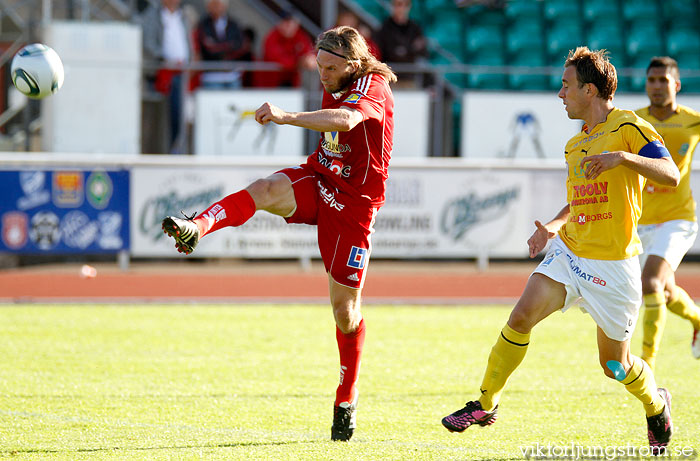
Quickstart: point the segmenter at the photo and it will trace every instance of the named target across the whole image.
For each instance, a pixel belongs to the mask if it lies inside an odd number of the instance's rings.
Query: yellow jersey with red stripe
[[[564,243],[579,257],[602,260],[621,260],[640,254],[642,247],[636,230],[642,207],[642,188],[646,179],[628,167],[620,166],[607,170],[592,180],[586,180],[581,162],[585,157],[615,151],[622,151],[655,158],[669,155],[660,136],[651,125],[633,112],[614,108],[604,122],[598,124],[588,133],[584,129],[568,141],[565,152],[567,168],[567,199],[570,209],[569,220],[561,227],[559,234]]]
[[[687,107],[679,105],[675,114],[662,121],[651,115],[648,107],[637,110],[637,114],[652,124],[657,131],[663,138],[664,142],[679,170],[681,177],[679,185],[675,188],[658,184],[648,179],[643,192],[643,209],[639,224],[657,224],[673,220],[679,220],[696,221],[696,203],[693,198],[690,183],[691,164],[695,149],[700,139],[700,113]]]

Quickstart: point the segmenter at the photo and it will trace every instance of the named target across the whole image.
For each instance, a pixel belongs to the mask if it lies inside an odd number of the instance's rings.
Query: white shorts
[[[577,257],[557,235],[552,241],[546,256],[533,273],[540,273],[564,285],[567,293],[564,305],[561,310],[565,311],[573,305],[579,305],[582,310],[590,315],[608,338],[619,341],[629,340],[633,333],[642,299],[641,280],[641,272],[637,256],[622,260],[599,260]]]
[[[647,255],[655,255],[661,257],[668,262],[674,272],[676,271],[686,253],[692,246],[695,241],[698,230],[698,226],[697,222],[684,220],[673,220],[658,224],[644,225],[639,225],[637,230],[643,246],[643,253],[640,257],[640,264],[643,269]]]

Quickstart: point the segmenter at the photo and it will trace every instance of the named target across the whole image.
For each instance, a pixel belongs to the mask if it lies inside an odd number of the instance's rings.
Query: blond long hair
[[[355,28],[348,26],[341,26],[328,30],[319,35],[316,42],[316,51],[321,49],[351,61],[356,61],[360,63],[360,67],[356,75],[357,79],[373,73],[381,75],[390,83],[396,82],[397,78],[395,74],[388,65],[378,60],[372,55],[366,42],[362,36]]]

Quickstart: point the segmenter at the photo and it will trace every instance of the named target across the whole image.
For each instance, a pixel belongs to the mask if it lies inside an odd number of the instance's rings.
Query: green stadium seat
[[[583,3],[583,16],[586,21],[590,23],[597,23],[605,18],[619,18],[621,14],[619,8],[617,1],[613,0],[585,0]]]
[[[697,27],[698,15],[700,13],[698,4],[698,0],[662,0],[663,14],[669,28],[676,27]]]
[[[548,60],[551,65],[563,65],[565,59],[569,51],[574,49],[584,43],[580,26],[576,23],[561,23],[556,23],[546,31],[546,51],[548,56]]]
[[[543,32],[540,24],[536,22],[520,22],[506,29],[506,51],[510,54],[521,53],[519,52],[534,49],[541,51],[544,47]]]
[[[485,25],[483,26],[472,26],[467,29],[467,37],[466,41],[467,45],[467,54],[482,53],[486,51],[496,51],[500,52],[504,47],[503,33],[500,27],[495,25]]]
[[[503,27],[507,22],[504,11],[499,9],[494,9],[479,5],[478,5],[467,8],[463,8],[467,16],[467,23],[468,27],[487,26],[487,25]]]
[[[603,23],[599,25],[595,23],[588,32],[587,42],[587,46],[591,49],[595,50],[604,49],[608,50],[611,62],[617,67],[623,67],[625,62],[626,53],[625,46],[625,42],[620,28],[609,23]]]
[[[374,17],[379,20],[382,21],[389,16],[389,11],[385,9],[380,1],[376,0],[355,0],[358,5],[366,12]]]
[[[543,14],[546,19],[552,22],[556,22],[567,21],[565,22],[577,21],[580,16],[580,8],[578,0],[544,0]]]
[[[666,47],[669,55],[673,56],[691,53],[696,53],[700,52],[700,36],[695,29],[678,28],[680,29],[676,29],[670,30],[667,35]]]
[[[423,3],[425,8],[429,11],[435,8],[451,8],[456,11],[458,8],[453,0],[424,0],[420,3]],[[419,2],[414,2],[417,3]]]
[[[657,0],[636,0],[634,1],[627,1],[623,2],[622,13],[624,20],[630,23],[630,26],[634,26],[634,22],[641,20],[646,21],[651,20],[658,21],[660,13]]]
[[[696,53],[689,53],[680,55],[674,56],[678,63],[680,72],[681,82],[681,91],[684,93],[696,93],[700,92],[700,56]],[[695,70],[696,76],[689,76],[688,73]]]
[[[508,87],[506,74],[488,71],[481,72],[470,72],[467,77],[468,85],[470,88],[489,89],[505,89]],[[494,52],[488,52],[472,56],[468,64],[487,66],[505,66],[505,61],[502,53]]]
[[[641,92],[645,91],[646,77],[646,67],[648,66],[651,55],[637,55],[634,59],[629,61],[628,67],[633,68],[636,72],[629,79],[629,90],[635,92]]]
[[[653,56],[663,55],[665,52],[665,43],[663,39],[657,22],[644,20],[638,21],[632,24],[627,33],[626,50],[629,63],[636,62],[639,56],[647,60]]]
[[[465,28],[460,14],[455,14],[454,10],[445,9],[432,12],[434,16],[433,20],[425,27],[425,31],[426,35],[437,40],[442,47],[447,49],[457,55],[461,55],[464,41],[464,32]]]
[[[540,9],[541,2],[529,0],[509,0],[505,7],[505,15],[511,22],[515,21],[522,22],[529,22],[540,21],[542,14],[541,7]]]
[[[562,81],[563,67],[561,72],[558,74],[559,75],[555,74],[549,76],[549,86],[551,90],[558,91],[562,88]],[[562,64],[563,66],[563,62],[562,60]]]
[[[545,74],[517,73],[512,73],[508,75],[509,88],[517,90],[524,90],[545,91],[550,89],[549,75]],[[532,49],[530,50],[524,50],[509,60],[508,65],[516,67],[521,67],[524,71],[535,67],[545,67],[546,63],[541,49]]]

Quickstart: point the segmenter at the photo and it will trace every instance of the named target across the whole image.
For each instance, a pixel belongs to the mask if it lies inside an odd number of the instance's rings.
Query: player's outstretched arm
[[[529,254],[531,258],[534,258],[538,253],[544,249],[549,239],[554,238],[557,232],[567,221],[570,213],[569,205],[567,204],[553,219],[544,225],[538,220],[535,221],[536,230],[535,231],[527,242],[529,249]]]
[[[322,132],[329,131],[349,131],[362,121],[363,117],[362,113],[356,110],[347,108],[331,109],[324,109],[308,112],[286,112],[278,107],[266,102],[255,112],[255,120],[262,125],[272,122],[281,125],[291,125]]]
[[[680,180],[680,172],[670,156],[656,158],[652,158],[621,151],[614,151],[587,157],[581,161],[581,165],[584,169],[586,179],[595,179],[603,172],[620,165],[624,166],[633,170],[645,177],[659,184],[673,187],[677,186]]]

